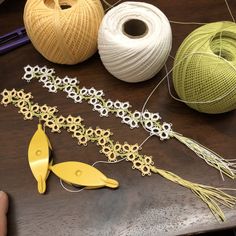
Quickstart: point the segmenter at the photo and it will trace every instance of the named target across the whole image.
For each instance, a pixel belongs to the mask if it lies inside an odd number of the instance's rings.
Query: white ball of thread
[[[158,73],[164,65],[169,55],[172,44],[172,34],[170,24],[166,16],[155,6],[142,2],[124,2],[110,10],[104,17],[100,26],[98,36],[98,48],[101,59],[105,67],[112,75],[121,80],[133,83],[148,80]]]

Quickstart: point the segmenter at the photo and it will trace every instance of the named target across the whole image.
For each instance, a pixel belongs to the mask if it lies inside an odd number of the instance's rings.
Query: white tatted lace
[[[63,78],[56,77],[54,69],[49,69],[45,66],[41,68],[38,66],[32,67],[28,65],[24,68],[25,72],[23,79],[29,82],[34,78],[38,78],[40,82],[44,83],[43,87],[47,88],[51,92],[56,93],[59,89],[67,93],[67,97],[73,99],[75,103],[81,103],[82,101],[86,101],[93,106],[93,111],[97,111],[101,117],[108,117],[109,113],[113,113],[116,117],[120,118],[122,123],[129,125],[131,129],[138,128],[141,124],[146,131],[150,133],[150,135],[154,135],[158,136],[162,140],[169,139],[172,131],[171,124],[165,122],[161,124],[159,121],[161,120],[159,113],[152,113],[147,110],[146,109],[143,113],[136,110],[133,112],[130,111],[131,105],[127,102],[113,101],[109,99],[107,100],[103,98],[105,96],[103,90],[97,90],[94,88],[79,87],[79,81],[75,78],[70,78],[67,76]]]

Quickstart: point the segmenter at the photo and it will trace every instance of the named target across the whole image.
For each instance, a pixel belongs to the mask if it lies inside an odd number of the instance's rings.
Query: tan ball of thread
[[[28,0],[25,6],[24,13],[24,22],[27,33],[32,43],[36,49],[38,51],[47,59],[52,62],[62,64],[75,64],[84,61],[93,55],[97,49],[97,38],[99,26],[104,15],[104,11],[102,6],[100,0]]]

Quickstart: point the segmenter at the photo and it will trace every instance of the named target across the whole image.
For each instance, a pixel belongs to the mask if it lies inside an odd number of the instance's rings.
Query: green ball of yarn
[[[227,112],[236,109],[236,24],[232,22],[218,22],[207,24],[196,29],[184,40],[177,52],[174,63],[173,78],[174,87],[179,97],[186,102],[187,105],[196,110],[201,112],[214,114]]]

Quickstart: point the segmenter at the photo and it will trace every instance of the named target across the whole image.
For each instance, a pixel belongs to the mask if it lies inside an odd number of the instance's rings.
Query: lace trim
[[[93,110],[98,112],[101,117],[107,117],[110,113],[120,118],[122,123],[129,125],[131,129],[137,128],[141,125],[152,135],[156,135],[162,140],[169,139],[172,132],[171,125],[173,124],[164,122],[161,124],[160,122],[161,118],[159,113],[152,113],[146,110],[142,113],[136,110],[134,112],[130,111],[131,105],[127,102],[113,101],[109,99],[107,101],[104,97],[105,95],[102,90],[97,90],[93,87],[91,88],[79,87],[79,81],[75,78],[70,78],[67,76],[62,79],[54,75],[55,73],[54,69],[49,69],[45,66],[40,68],[39,66],[32,67],[28,65],[24,68],[25,72],[23,79],[29,82],[34,78],[36,78],[45,85],[42,86],[46,88],[51,92],[54,93],[61,90],[67,93],[67,97],[73,99],[75,103],[81,103],[82,101],[86,101],[93,106]]]
[[[52,107],[45,105],[40,106],[36,103],[29,101],[34,97],[29,93],[25,93],[23,90],[17,91],[14,89],[9,91],[5,89],[1,94],[3,97],[1,103],[6,106],[11,103],[19,108],[19,113],[23,114],[25,120],[30,120],[36,117],[40,120],[44,122],[45,126],[51,129],[52,132],[56,132],[60,133],[62,129],[66,129],[68,132],[72,133],[72,137],[78,140],[78,144],[86,146],[88,141],[95,142],[101,148],[100,152],[106,156],[110,162],[114,162],[118,160],[118,158],[124,158],[128,161],[131,161],[133,164],[132,168],[141,171],[142,175],[151,175],[151,168],[154,164],[151,156],[141,155],[138,150],[140,149],[138,144],[131,145],[126,142],[123,145],[118,142],[114,142],[110,137],[112,134],[110,130],[105,130],[98,127],[96,129],[90,128],[92,127],[86,128],[83,124],[83,120],[80,116],[74,117],[70,115],[66,117],[62,116],[57,116],[54,114],[58,112],[57,107]]]

